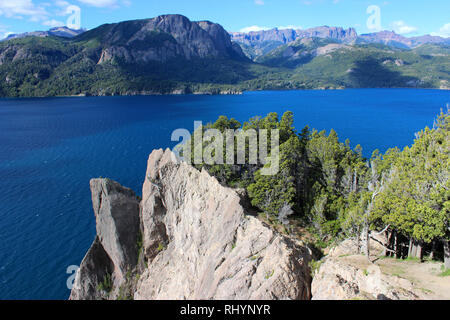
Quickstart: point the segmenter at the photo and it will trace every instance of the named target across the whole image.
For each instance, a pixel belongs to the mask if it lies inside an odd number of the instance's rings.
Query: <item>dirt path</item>
[[[440,276],[442,263],[436,262],[425,262],[391,259],[393,258],[383,258],[375,261],[375,265],[379,266],[382,272],[386,274],[406,279],[412,282],[415,289],[422,291],[425,295],[427,299],[434,300],[450,300],[450,276],[444,277]],[[361,255],[349,255],[351,256],[339,257],[352,265],[362,269],[367,269],[370,265],[366,258]]]

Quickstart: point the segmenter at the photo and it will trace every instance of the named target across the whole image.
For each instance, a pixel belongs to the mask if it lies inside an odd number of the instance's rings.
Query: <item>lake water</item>
[[[67,299],[70,293],[65,283],[71,274],[65,273],[68,267],[80,263],[95,236],[95,220],[91,206],[89,180],[94,177],[109,177],[134,190],[140,195],[149,153],[156,148],[172,147],[174,143],[170,141],[171,132],[179,127],[193,130],[193,120],[212,121],[222,114],[243,121],[254,115],[263,116],[270,112],[282,113],[289,109],[294,112],[296,128],[300,130],[305,125],[319,129],[335,129],[343,141],[349,137],[352,146],[361,144],[367,157],[377,148],[382,151],[397,146],[402,148],[412,143],[415,133],[427,125],[431,126],[435,117],[450,101],[450,91],[399,89],[363,89],[365,90],[321,91],[254,92],[238,96],[165,96],[20,99],[0,99],[0,299]]]

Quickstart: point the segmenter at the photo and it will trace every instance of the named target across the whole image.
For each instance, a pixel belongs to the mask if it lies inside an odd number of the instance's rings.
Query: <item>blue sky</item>
[[[185,15],[192,20],[208,20],[219,23],[229,31],[256,30],[277,27],[281,28],[286,27],[306,28],[323,25],[349,27],[355,27],[359,34],[380,30],[392,30],[407,36],[430,34],[450,37],[450,0],[444,0],[288,0],[132,0],[0,0],[0,38],[10,33],[15,33],[38,30],[46,30],[54,26],[66,25],[70,16],[79,8],[81,27],[91,29],[101,24],[133,19],[148,18],[163,14],[176,13]],[[367,12],[369,6],[376,6],[375,11]],[[376,18],[368,26],[368,20],[376,14]],[[376,20],[380,23],[373,24]]]

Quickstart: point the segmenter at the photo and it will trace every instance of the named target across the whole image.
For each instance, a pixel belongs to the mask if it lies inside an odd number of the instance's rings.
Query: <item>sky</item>
[[[384,30],[392,30],[407,37],[428,34],[450,37],[450,0],[275,0],[117,0],[0,0],[0,39],[10,34],[41,30],[47,30],[52,27],[67,25],[73,28],[91,29],[103,24],[135,19],[150,18],[163,14],[182,14],[195,21],[207,20],[221,24],[228,31],[245,31],[269,29],[276,27],[280,29],[287,28],[303,29],[323,25],[355,28],[359,34]]]

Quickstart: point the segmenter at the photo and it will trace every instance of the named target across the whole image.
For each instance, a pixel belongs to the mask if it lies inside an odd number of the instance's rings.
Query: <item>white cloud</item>
[[[259,31],[269,30],[273,28],[262,27],[254,25],[255,26],[251,26],[243,28],[239,31],[245,33]]]
[[[5,38],[12,34],[16,33],[14,32],[12,32],[8,30],[9,28],[10,27],[0,24],[0,40]]]
[[[9,36],[13,34],[15,34],[15,32],[0,32],[0,40],[3,39],[5,39]]]
[[[86,4],[90,6],[99,7],[103,8],[104,7],[117,7],[118,5],[118,1],[116,0],[77,0],[80,2]]]
[[[251,26],[240,29],[239,31],[245,33],[263,31],[265,31],[275,29],[272,27],[273,28],[267,27],[263,27],[255,25],[253,26]],[[281,26],[275,27],[279,30],[283,30],[288,29],[300,30],[304,28],[302,26],[292,25],[288,25],[286,26]]]
[[[66,24],[63,22],[52,19],[51,20],[47,20],[42,23],[45,26],[51,27],[51,28],[64,26]]]
[[[257,5],[264,5],[264,3],[265,5],[264,0],[254,0],[254,3]]]
[[[70,6],[70,3],[64,0],[55,0],[54,2],[56,6],[61,7],[66,7]]]
[[[0,16],[4,16],[8,18],[23,18],[23,16],[29,17],[33,21],[37,21],[45,19],[48,15],[48,13],[43,6],[35,5],[32,0],[13,0],[15,1],[7,0],[0,0]]]
[[[393,30],[394,31],[398,34],[409,34],[414,33],[418,31],[418,28],[411,26],[407,25],[404,21],[398,20],[400,21],[395,21],[391,23],[391,26]]]
[[[442,26],[438,32],[434,32],[430,34],[434,36],[439,36],[447,38],[448,37],[450,37],[450,23],[448,23],[443,26]]]
[[[287,25],[289,26],[280,26],[276,28],[280,30],[289,29],[300,30],[304,28],[301,26],[291,25]]]

